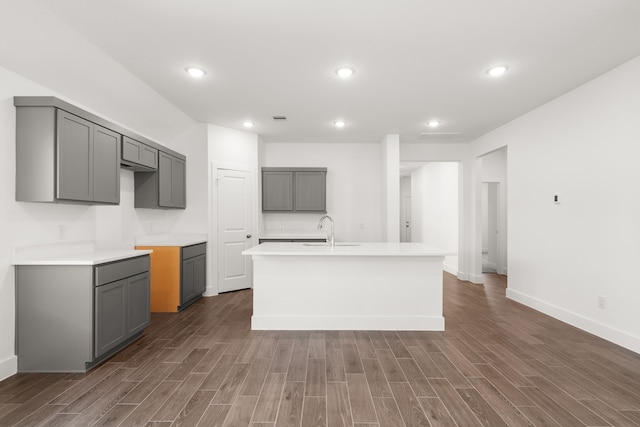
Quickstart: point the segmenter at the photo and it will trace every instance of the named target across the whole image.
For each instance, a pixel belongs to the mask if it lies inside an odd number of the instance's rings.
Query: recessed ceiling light
[[[489,76],[494,77],[498,77],[503,75],[509,68],[508,66],[504,65],[498,65],[500,66],[495,66],[488,69],[486,72]]]
[[[336,75],[337,75],[342,78],[348,78],[352,76],[355,72],[356,71],[352,68],[346,67],[342,67],[335,70]]]
[[[255,124],[255,123],[249,120],[245,120],[247,121],[243,121],[242,124],[245,128],[250,128],[254,126]]]
[[[197,67],[187,67],[185,70],[190,76],[196,78],[200,78],[206,75],[206,71],[204,69]]]
[[[338,120],[333,123],[335,127],[340,128],[342,128],[346,126],[346,122],[343,120]]]
[[[427,122],[427,126],[434,128],[438,127],[441,123],[440,121],[436,120],[431,120]]]

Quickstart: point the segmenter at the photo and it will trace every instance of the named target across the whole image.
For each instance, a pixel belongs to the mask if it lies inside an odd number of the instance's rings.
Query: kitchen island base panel
[[[393,316],[386,317],[382,316],[260,316],[252,315],[251,330],[362,330],[379,331],[384,330],[407,331],[444,331],[444,317],[426,316],[422,317],[416,316],[409,317]]]
[[[404,256],[400,257],[368,256],[333,257],[323,256],[270,256],[254,255],[254,310],[252,320],[252,329],[285,330],[417,330],[444,331],[444,318],[442,314],[442,268],[443,256]]]

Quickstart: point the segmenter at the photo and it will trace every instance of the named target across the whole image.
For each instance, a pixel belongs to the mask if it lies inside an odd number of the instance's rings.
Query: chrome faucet
[[[334,223],[332,219],[329,215],[325,215],[320,218],[317,228],[318,230],[323,229],[324,221],[326,219],[328,219],[331,225],[330,234],[330,236],[328,236],[330,246],[333,247],[335,246],[334,231]]]

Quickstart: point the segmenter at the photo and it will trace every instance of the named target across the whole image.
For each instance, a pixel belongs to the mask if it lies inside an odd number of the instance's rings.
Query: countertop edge
[[[18,266],[28,266],[47,265],[51,266],[60,265],[60,266],[67,265],[90,266],[108,263],[151,254],[153,250],[127,250],[123,251],[99,251],[84,253],[73,254],[63,257],[57,258],[53,258],[14,260],[11,265]]]

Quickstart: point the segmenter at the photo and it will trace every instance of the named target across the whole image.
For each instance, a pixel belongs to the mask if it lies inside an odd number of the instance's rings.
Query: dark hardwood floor
[[[173,426],[352,426],[356,427],[413,426],[640,426],[640,356],[505,298],[505,276],[487,275],[486,286],[472,285],[445,273],[445,332],[341,331],[250,331],[252,292],[247,290],[204,299],[180,314],[153,314],[152,323],[140,340],[88,374],[19,374],[0,382],[0,426]]]

